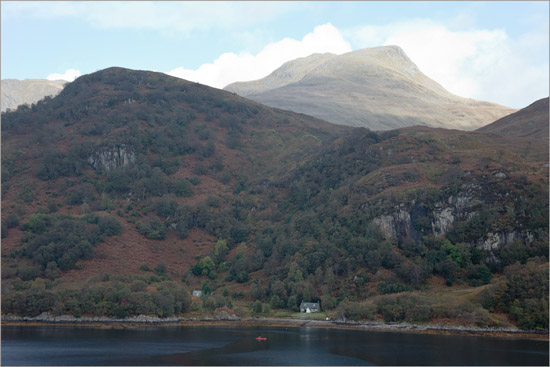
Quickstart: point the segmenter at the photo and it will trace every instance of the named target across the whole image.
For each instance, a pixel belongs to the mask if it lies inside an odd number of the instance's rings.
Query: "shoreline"
[[[440,324],[423,324],[368,322],[347,322],[319,320],[295,319],[259,318],[242,319],[234,318],[227,319],[193,318],[176,318],[162,319],[154,317],[141,316],[128,319],[91,318],[77,318],[70,316],[51,317],[42,315],[33,318],[27,317],[2,317],[1,326],[64,326],[120,329],[146,327],[191,326],[235,326],[252,327],[256,326],[273,327],[302,327],[327,328],[381,332],[401,332],[421,334],[444,335],[483,336],[502,338],[513,338],[537,340],[549,340],[548,331],[530,331],[507,328],[481,328],[473,326],[455,326]]]

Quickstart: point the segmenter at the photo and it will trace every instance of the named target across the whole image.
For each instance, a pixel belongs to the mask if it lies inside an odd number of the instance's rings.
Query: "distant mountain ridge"
[[[492,123],[477,130],[478,132],[492,133],[507,137],[524,137],[549,138],[549,97],[539,100],[519,111],[504,117]]]
[[[63,88],[67,82],[62,80],[53,81],[44,79],[27,79],[23,80],[11,79],[5,79],[1,81],[1,112],[5,111],[8,109],[16,109],[19,105],[26,104],[31,104],[36,102],[47,96],[56,96]]]
[[[341,55],[323,54],[316,54],[303,58],[289,61],[265,78],[255,81],[230,84],[223,88],[269,106],[300,112],[338,124],[370,128],[374,130],[386,130],[416,125],[471,130],[478,128],[516,111],[511,108],[491,103],[456,96],[422,73],[419,69],[398,46],[385,46],[359,50]]]

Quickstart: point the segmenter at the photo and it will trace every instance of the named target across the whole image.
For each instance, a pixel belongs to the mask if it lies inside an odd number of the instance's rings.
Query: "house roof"
[[[307,302],[302,302],[300,305],[300,307],[308,307],[310,308],[315,307],[319,307],[319,303]]]

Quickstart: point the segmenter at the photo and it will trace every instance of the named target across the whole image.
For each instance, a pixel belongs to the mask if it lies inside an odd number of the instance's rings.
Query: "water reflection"
[[[56,327],[18,327],[2,326],[2,365],[233,365],[431,365],[548,365],[548,342],[463,336],[426,335],[312,328],[287,328],[202,327],[157,327],[122,330],[97,329],[60,326]],[[265,341],[255,340],[258,335],[268,337]]]

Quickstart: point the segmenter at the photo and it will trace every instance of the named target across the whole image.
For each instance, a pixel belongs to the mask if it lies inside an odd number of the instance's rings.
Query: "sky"
[[[256,80],[266,76],[287,61],[317,53],[341,54],[359,49],[388,45],[398,45],[423,72],[451,92],[460,96],[493,102],[516,108],[522,108],[549,94],[549,1],[434,2],[396,1],[320,1],[216,2],[204,1],[128,2],[93,1],[87,2],[1,1],[1,79],[62,79],[72,81],[78,76],[113,66],[156,71],[219,88],[236,81]]]

